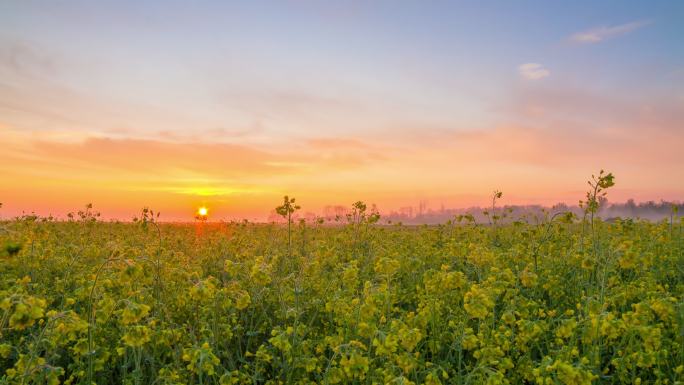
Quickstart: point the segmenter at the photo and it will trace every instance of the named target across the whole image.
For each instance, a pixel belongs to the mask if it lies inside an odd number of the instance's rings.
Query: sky
[[[207,205],[212,218],[264,219],[286,194],[295,196],[305,211],[319,212],[327,205],[349,205],[358,200],[377,204],[382,212],[427,202],[429,208],[486,205],[494,189],[503,191],[502,204],[573,204],[583,197],[589,176],[602,168],[616,174],[616,187],[610,191],[609,200],[683,200],[684,189],[684,1],[326,1],[304,0],[256,1],[0,1],[0,219],[29,212],[62,216],[91,202],[106,218],[130,219],[145,205],[161,212],[165,220],[191,219],[198,206]]]

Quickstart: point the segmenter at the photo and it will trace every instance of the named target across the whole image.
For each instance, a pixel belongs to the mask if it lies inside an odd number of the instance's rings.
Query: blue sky
[[[234,145],[278,155],[278,164],[303,166],[290,179],[271,176],[255,180],[248,175],[230,179],[177,165],[172,168],[192,175],[222,191],[239,184],[246,191],[271,191],[298,188],[322,201],[338,199],[337,193],[299,178],[323,179],[330,172],[349,172],[345,180],[364,187],[347,193],[371,193],[370,181],[397,178],[393,170],[403,169],[413,183],[391,185],[405,201],[428,195],[436,189],[462,189],[467,184],[475,187],[473,202],[487,189],[485,179],[469,183],[481,173],[491,173],[515,190],[515,180],[551,179],[541,195],[526,190],[517,195],[520,201],[562,199],[576,192],[570,184],[554,189],[552,175],[560,171],[578,178],[599,167],[613,166],[628,176],[623,196],[637,195],[644,184],[652,186],[642,194],[645,198],[676,197],[684,191],[684,184],[643,176],[654,167],[666,173],[682,165],[675,155],[668,155],[662,164],[632,165],[629,160],[674,151],[682,142],[681,124],[684,107],[684,1],[536,1],[427,2],[409,1],[336,2],[310,1],[235,2],[137,1],[4,1],[0,3],[0,125],[5,131],[5,144],[33,153],[32,159],[57,160],[42,152],[36,142],[58,145],[107,140],[124,146],[127,141],[149,141],[166,145]],[[443,174],[447,163],[476,163],[450,182],[431,183],[429,178]],[[505,155],[494,165],[487,151],[494,138]],[[433,199],[466,204],[466,197],[443,193]],[[319,159],[336,159],[345,165],[328,169]],[[597,158],[598,142],[610,140],[603,156]],[[114,163],[108,166],[122,176],[131,170]],[[64,183],[63,170],[53,170],[54,183]],[[22,172],[36,175],[35,164],[26,164]],[[474,158],[454,155],[478,148]],[[304,160],[281,149],[307,154]],[[647,148],[633,148],[653,137]],[[168,170],[169,186],[177,176]],[[548,149],[561,141],[569,145]],[[554,158],[547,166],[539,159]],[[91,175],[85,170],[81,183]]]

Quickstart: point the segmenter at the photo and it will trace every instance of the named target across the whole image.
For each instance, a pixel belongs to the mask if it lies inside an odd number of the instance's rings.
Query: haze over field
[[[486,205],[494,188],[504,191],[504,204],[574,204],[583,197],[588,176],[604,167],[619,178],[610,201],[681,200],[684,195],[684,23],[684,1],[468,2],[355,1],[351,2],[283,1],[264,2],[2,1],[0,7],[0,217],[29,212],[63,215],[90,202],[107,217],[128,219],[144,206],[151,206],[169,220],[188,220],[200,204],[209,207],[212,216],[236,218],[266,218],[286,193],[296,197],[307,211],[323,211],[326,205],[374,202],[385,212],[422,202],[451,207]]]

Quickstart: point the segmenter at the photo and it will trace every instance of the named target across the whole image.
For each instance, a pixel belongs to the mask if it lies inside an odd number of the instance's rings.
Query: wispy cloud
[[[41,46],[32,42],[16,39],[11,39],[3,38],[0,42],[0,72],[5,76],[19,76],[33,78],[42,78],[52,76],[56,74],[59,66],[57,55]]]
[[[539,80],[546,77],[550,76],[550,71],[542,65],[538,63],[524,63],[526,64],[521,64],[518,68],[520,75],[524,78],[530,80]]]
[[[646,26],[652,22],[649,20],[640,20],[618,25],[597,27],[576,33],[570,36],[570,41],[582,44],[587,44],[598,43],[605,40],[627,34],[645,26]]]

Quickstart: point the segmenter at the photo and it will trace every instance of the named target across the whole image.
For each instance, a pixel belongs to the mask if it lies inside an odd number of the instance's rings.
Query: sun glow
[[[198,214],[203,217],[208,215],[208,209],[205,207],[200,207],[198,210]]]

